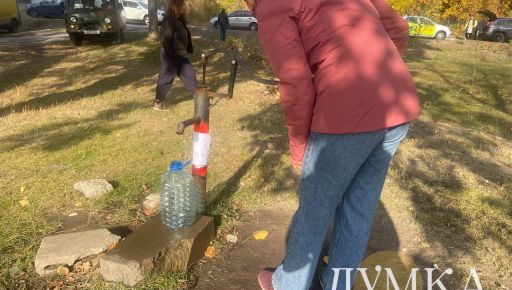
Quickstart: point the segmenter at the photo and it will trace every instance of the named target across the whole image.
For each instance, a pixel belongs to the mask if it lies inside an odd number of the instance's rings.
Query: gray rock
[[[158,193],[152,193],[146,197],[143,203],[144,209],[148,210],[157,211],[160,209],[160,194]]]
[[[114,281],[121,282],[128,286],[134,286],[148,274],[154,272],[187,271],[191,265],[203,258],[205,251],[210,243],[215,237],[215,229],[212,217],[201,217],[189,228],[174,230],[168,228],[162,224],[160,215],[156,215],[148,222],[138,228],[135,232],[119,243],[117,247],[100,258],[100,273],[106,281]]]
[[[13,277],[19,272],[19,268],[16,266],[14,266],[10,268],[9,270],[9,274],[12,278]]]
[[[105,229],[99,229],[90,231],[57,235],[46,237],[42,240],[40,247],[36,255],[35,262],[36,272],[40,275],[45,275],[54,273],[57,268],[62,265],[67,266],[72,266],[78,260],[90,256],[99,254],[107,250],[110,245],[118,242],[122,238]]]
[[[109,192],[113,191],[114,187],[105,180],[101,179],[95,179],[91,180],[87,180],[78,182],[74,184],[74,189],[84,194],[85,197],[91,199],[96,199],[101,197],[105,194]]]

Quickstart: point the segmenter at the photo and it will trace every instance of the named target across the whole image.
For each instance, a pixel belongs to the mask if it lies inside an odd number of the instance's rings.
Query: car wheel
[[[501,43],[504,43],[506,41],[506,37],[504,33],[498,32],[493,35],[493,41]]]
[[[83,41],[83,39],[82,35],[74,33],[70,33],[69,36],[70,40],[74,46],[81,46]]]
[[[29,16],[33,18],[37,18],[39,16],[36,10],[34,9],[33,9],[29,11]]]
[[[442,40],[444,40],[446,37],[446,32],[442,31],[440,31],[435,34],[435,39]]]
[[[249,25],[249,29],[252,31],[257,31],[258,29],[258,24],[256,23],[252,23]]]
[[[148,15],[145,15],[143,19],[143,21],[145,24],[145,25],[149,26],[149,19]]]
[[[9,27],[8,28],[9,32],[13,33],[18,31],[19,26],[19,22],[15,19],[12,19]]]

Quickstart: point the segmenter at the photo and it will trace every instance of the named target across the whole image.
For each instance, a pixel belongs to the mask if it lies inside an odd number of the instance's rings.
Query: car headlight
[[[104,20],[106,24],[107,22],[107,24],[111,23],[111,19],[108,17],[107,16]]]
[[[76,23],[77,22],[77,18],[75,16],[71,16],[70,19],[70,20],[72,23]]]

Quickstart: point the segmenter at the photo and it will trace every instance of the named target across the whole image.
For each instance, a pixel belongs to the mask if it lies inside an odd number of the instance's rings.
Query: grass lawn
[[[158,44],[138,40],[110,47],[89,45],[76,49],[65,43],[42,46],[6,48],[0,52],[0,187],[0,284],[11,289],[33,289],[59,285],[95,289],[122,289],[122,285],[103,282],[96,274],[80,277],[72,281],[57,277],[39,279],[34,271],[33,261],[41,239],[46,235],[65,230],[64,217],[75,212],[86,215],[89,224],[105,226],[126,225],[136,226],[146,220],[141,204],[146,195],[157,190],[157,181],[171,159],[190,159],[191,130],[181,137],[174,133],[178,122],[191,116],[193,109],[192,98],[178,81],[169,98],[170,111],[156,113],[152,108],[158,65]],[[431,266],[434,262],[441,268],[453,267],[459,275],[451,285],[463,289],[469,267],[476,267],[486,290],[512,286],[512,131],[512,46],[486,43],[471,42],[412,40],[406,58],[417,84],[424,110],[423,116],[412,126],[409,139],[401,147],[393,164],[382,201],[399,229],[413,227],[420,234],[416,237],[404,230],[398,231],[401,239],[419,238],[421,245],[409,252],[416,262]],[[275,199],[286,200],[295,198],[296,183],[288,166],[287,139],[278,97],[274,89],[247,80],[241,75],[235,89],[235,99],[218,103],[211,111],[212,148],[208,183],[210,212],[216,219],[220,234],[246,210],[271,205]],[[87,200],[73,190],[74,182],[90,178],[103,178],[115,184],[115,191],[100,200]],[[242,32],[230,42],[243,46],[242,55],[260,72],[267,73],[260,49],[251,33]],[[186,284],[187,274],[178,273],[174,275],[149,277],[139,289],[172,289]],[[214,58],[209,71],[211,87],[217,90],[226,90],[229,62]],[[203,37],[197,40],[197,51],[220,46],[209,38],[214,32],[194,31]],[[8,272],[15,265],[20,271],[12,277]],[[28,206],[21,206],[19,200],[28,200]],[[197,53],[192,60],[199,69]]]

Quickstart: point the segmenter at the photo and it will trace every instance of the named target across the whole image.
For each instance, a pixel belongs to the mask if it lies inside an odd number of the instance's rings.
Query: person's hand
[[[298,176],[302,175],[301,174],[302,168],[302,162],[297,162],[292,160],[291,164],[292,172]]]

